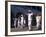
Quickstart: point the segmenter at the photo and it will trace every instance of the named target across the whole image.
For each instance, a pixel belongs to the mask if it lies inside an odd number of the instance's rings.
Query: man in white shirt
[[[28,26],[29,30],[31,30],[31,26],[32,18],[33,12],[32,14],[31,10],[28,10],[29,14],[28,12]]]

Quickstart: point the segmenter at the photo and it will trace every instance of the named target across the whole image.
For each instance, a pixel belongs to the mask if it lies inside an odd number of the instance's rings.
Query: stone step
[[[32,26],[32,30],[37,30],[37,27],[36,26]]]

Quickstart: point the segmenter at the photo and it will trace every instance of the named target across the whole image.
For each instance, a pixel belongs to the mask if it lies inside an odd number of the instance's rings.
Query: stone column
[[[17,19],[15,17],[14,23],[15,29],[16,27],[16,23]]]
[[[36,24],[37,30],[39,28],[40,24],[40,22],[41,16],[36,16],[36,18],[37,26]]]

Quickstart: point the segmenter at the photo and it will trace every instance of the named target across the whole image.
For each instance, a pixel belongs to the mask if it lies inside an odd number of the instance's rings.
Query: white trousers
[[[30,31],[31,29],[31,20],[28,20],[28,27]]]
[[[20,27],[20,19],[18,19],[18,27]]]
[[[21,28],[23,28],[24,24],[24,18],[22,14],[21,16]]]

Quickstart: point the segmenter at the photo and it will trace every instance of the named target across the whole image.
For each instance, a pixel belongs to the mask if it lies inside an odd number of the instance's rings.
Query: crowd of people
[[[34,26],[38,29],[41,28],[41,16],[37,15],[36,17],[29,9],[29,13],[28,11],[27,15],[23,14],[18,15],[14,20],[14,27],[17,28],[21,28],[28,27],[30,31],[31,29],[32,31],[32,26]]]

